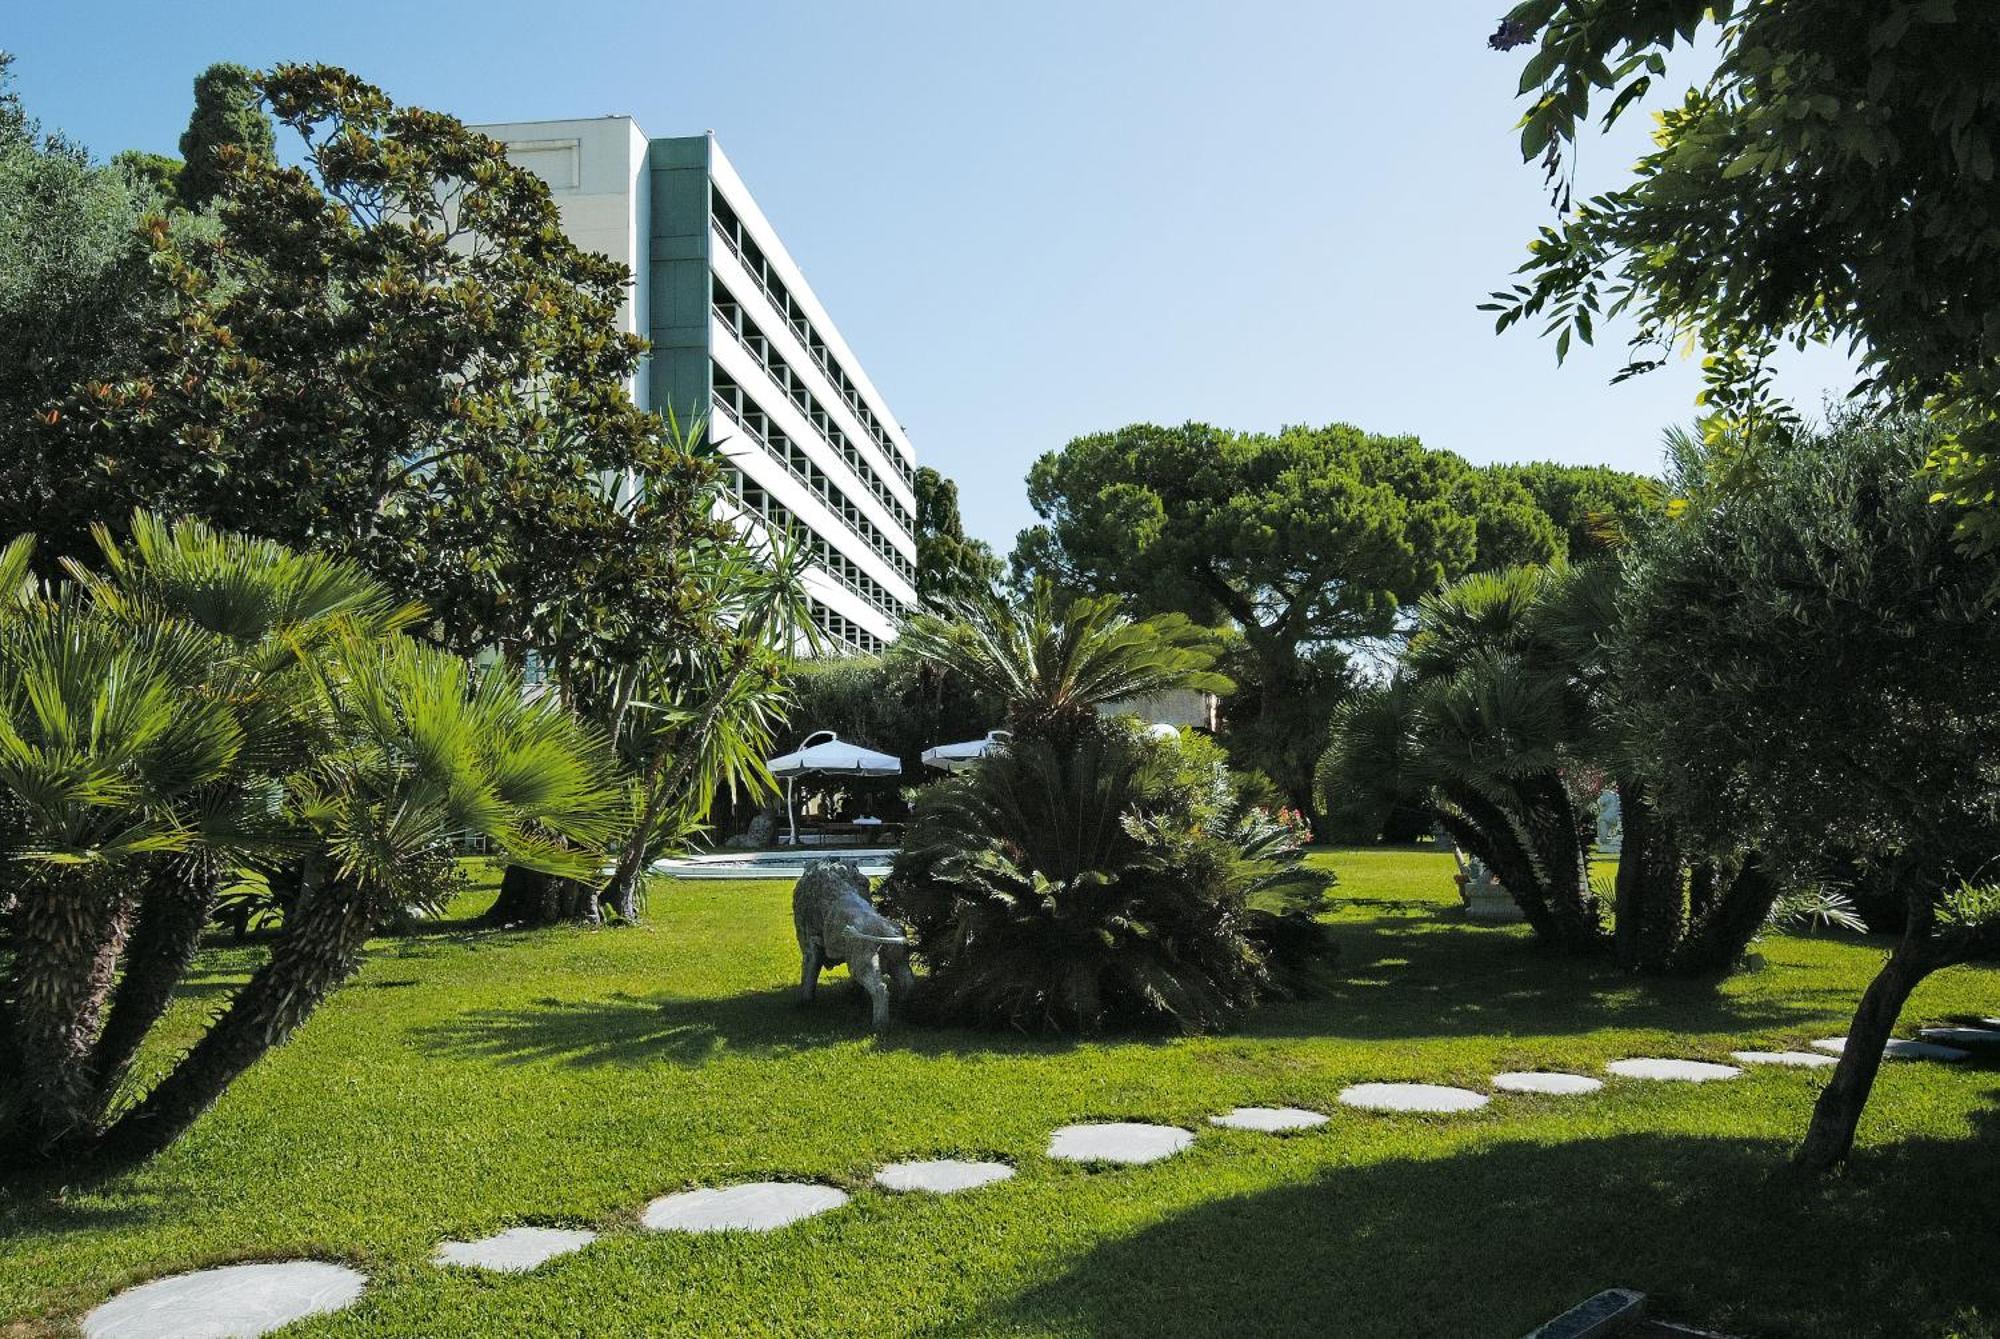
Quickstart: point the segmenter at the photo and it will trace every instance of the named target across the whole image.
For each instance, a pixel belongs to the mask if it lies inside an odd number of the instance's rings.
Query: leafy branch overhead
[[[1729,426],[1750,423],[1776,399],[1762,364],[1781,345],[1842,344],[1862,358],[1866,374],[1857,389],[1938,411],[1951,431],[1932,464],[1943,466],[1944,493],[1965,508],[1964,532],[1980,544],[1996,539],[1993,405],[2000,387],[2000,221],[1993,209],[2000,128],[2000,8],[1951,0],[1622,0],[1528,0],[1507,15],[1511,31],[1533,35],[1535,50],[1522,72],[1521,150],[1547,169],[1562,220],[1539,231],[1517,282],[1485,303],[1501,329],[1536,320],[1562,357],[1610,318],[1630,318],[1632,358],[1621,376],[1653,369],[1684,345],[1706,354],[1707,401]],[[1572,198],[1574,151],[1594,112],[1609,126],[1654,92],[1676,50],[1697,58],[1709,24],[1720,54],[1711,74],[1657,114],[1654,143],[1623,186],[1579,202]]]

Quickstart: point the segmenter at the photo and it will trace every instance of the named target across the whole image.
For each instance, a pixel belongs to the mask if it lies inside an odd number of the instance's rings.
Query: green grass
[[[120,1287],[201,1264],[302,1254],[351,1262],[374,1280],[357,1308],[286,1331],[301,1335],[1515,1335],[1605,1285],[1644,1288],[1680,1317],[1750,1334],[1989,1334],[2000,1319],[1993,1188],[2000,1183],[2000,1074],[1910,1062],[1885,1066],[1853,1166],[1820,1185],[1799,1181],[1785,1164],[1823,1075],[1786,1069],[1700,1087],[1619,1082],[1584,1100],[1503,1096],[1469,1117],[1388,1117],[1339,1108],[1335,1096],[1353,1081],[1419,1079],[1478,1086],[1504,1068],[1585,1070],[1633,1053],[1720,1058],[1731,1048],[1795,1046],[1842,1029],[1881,947],[1842,940],[1771,938],[1754,968],[1714,989],[1542,958],[1520,932],[1450,920],[1449,861],[1432,853],[1369,851],[1318,854],[1342,874],[1338,959],[1317,999],[1267,1006],[1235,1035],[1186,1041],[1059,1042],[918,1029],[871,1041],[859,992],[835,980],[809,1011],[790,1000],[796,961],[782,884],[659,885],[643,929],[499,934],[455,926],[376,944],[361,975],[154,1165],[102,1185],[0,1205],[0,1333],[57,1332]],[[849,1207],[770,1236],[680,1237],[635,1229],[649,1198],[689,1186],[765,1177],[826,1179],[855,1192]],[[606,1231],[600,1243],[527,1276],[494,1278],[431,1268],[435,1243],[519,1223],[584,1224]],[[1040,1155],[1056,1125],[1105,1117],[1174,1122],[1200,1131],[1192,1152],[1154,1167],[1089,1171]],[[943,1200],[892,1196],[868,1185],[878,1163],[941,1154],[1000,1157],[1020,1166],[1014,1181]],[[2000,1006],[2000,971],[1945,972],[1919,991],[1905,1022]],[[1208,1115],[1245,1103],[1304,1105],[1334,1113],[1321,1130],[1283,1138],[1211,1129]],[[215,946],[172,1020],[181,1043],[255,951]]]

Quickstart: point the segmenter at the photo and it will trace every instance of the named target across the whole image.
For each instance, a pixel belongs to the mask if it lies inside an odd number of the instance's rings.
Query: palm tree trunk
[[[1689,976],[1727,972],[1767,922],[1780,887],[1765,871],[1758,855],[1754,851],[1746,856],[1726,885],[1717,889],[1715,871],[1708,871],[1705,882],[1711,891],[1703,899],[1703,908],[1669,961],[1670,970]]]
[[[7,1028],[19,1067],[16,1115],[7,1155],[25,1162],[92,1133],[100,1113],[95,1104],[89,1057],[98,1039],[105,1001],[110,995],[131,918],[132,900],[118,876],[92,866],[39,870],[22,885],[11,918],[11,978],[6,987]]]
[[[662,740],[648,769],[641,812],[625,842],[605,887],[605,896],[612,901],[622,919],[631,924],[637,917],[637,887],[652,832],[672,796],[688,783],[699,760],[698,742],[712,729],[747,669],[739,665],[714,686],[700,716],[691,727],[678,733],[683,745],[676,753]]]
[[[1463,818],[1441,808],[1437,817],[1458,844],[1474,854],[1489,868],[1512,897],[1536,936],[1548,943],[1558,942],[1559,932],[1542,883],[1526,850],[1521,846],[1508,818],[1499,808],[1474,793],[1449,795],[1449,802],[1463,814]]]
[[[215,901],[215,876],[206,861],[169,857],[157,862],[141,898],[136,925],[127,948],[124,973],[112,998],[110,1012],[89,1063],[99,1115],[108,1109],[144,1039],[165,1011],[193,959]]]
[[[1530,778],[1519,786],[1522,797],[1522,820],[1531,852],[1542,873],[1546,899],[1557,929],[1557,943],[1568,952],[1597,952],[1603,947],[1603,929],[1589,885],[1588,853],[1582,842],[1576,811],[1559,776],[1549,775]]]
[[[293,908],[267,959],[183,1060],[107,1132],[99,1149],[113,1167],[137,1163],[166,1147],[218,1099],[229,1084],[274,1046],[282,1043],[357,966],[362,948],[381,911],[369,896],[345,884],[331,882],[305,893]]]
[[[1664,970],[1683,937],[1686,925],[1683,857],[1673,823],[1655,811],[1643,783],[1627,780],[1618,784],[1625,837],[1616,877],[1614,953],[1622,966],[1651,971]]]

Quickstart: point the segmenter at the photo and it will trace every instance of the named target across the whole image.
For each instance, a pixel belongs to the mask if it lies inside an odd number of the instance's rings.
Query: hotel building
[[[699,418],[726,461],[731,491],[744,525],[791,525],[814,559],[805,580],[815,620],[835,650],[878,651],[894,637],[899,617],[915,603],[914,452],[898,424],[712,135],[649,139],[629,116],[593,119],[491,124],[473,127],[506,145],[509,158],[547,181],[572,241],[627,264],[636,280],[619,316],[626,329],[649,340],[652,349],[631,387],[636,402],[688,424]]]

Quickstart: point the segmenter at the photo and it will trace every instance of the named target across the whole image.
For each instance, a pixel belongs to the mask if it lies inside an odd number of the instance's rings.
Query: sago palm
[[[1017,739],[1043,735],[1062,741],[1072,740],[1104,704],[1181,689],[1228,692],[1232,682],[1212,668],[1217,658],[1214,634],[1178,613],[1139,620],[1124,612],[1115,596],[1079,596],[1061,604],[1052,585],[1044,579],[1023,599],[1008,601],[996,597],[948,602],[942,614],[919,614],[906,624],[901,640],[914,653],[961,677],[971,688],[1007,702],[1011,726]]]

